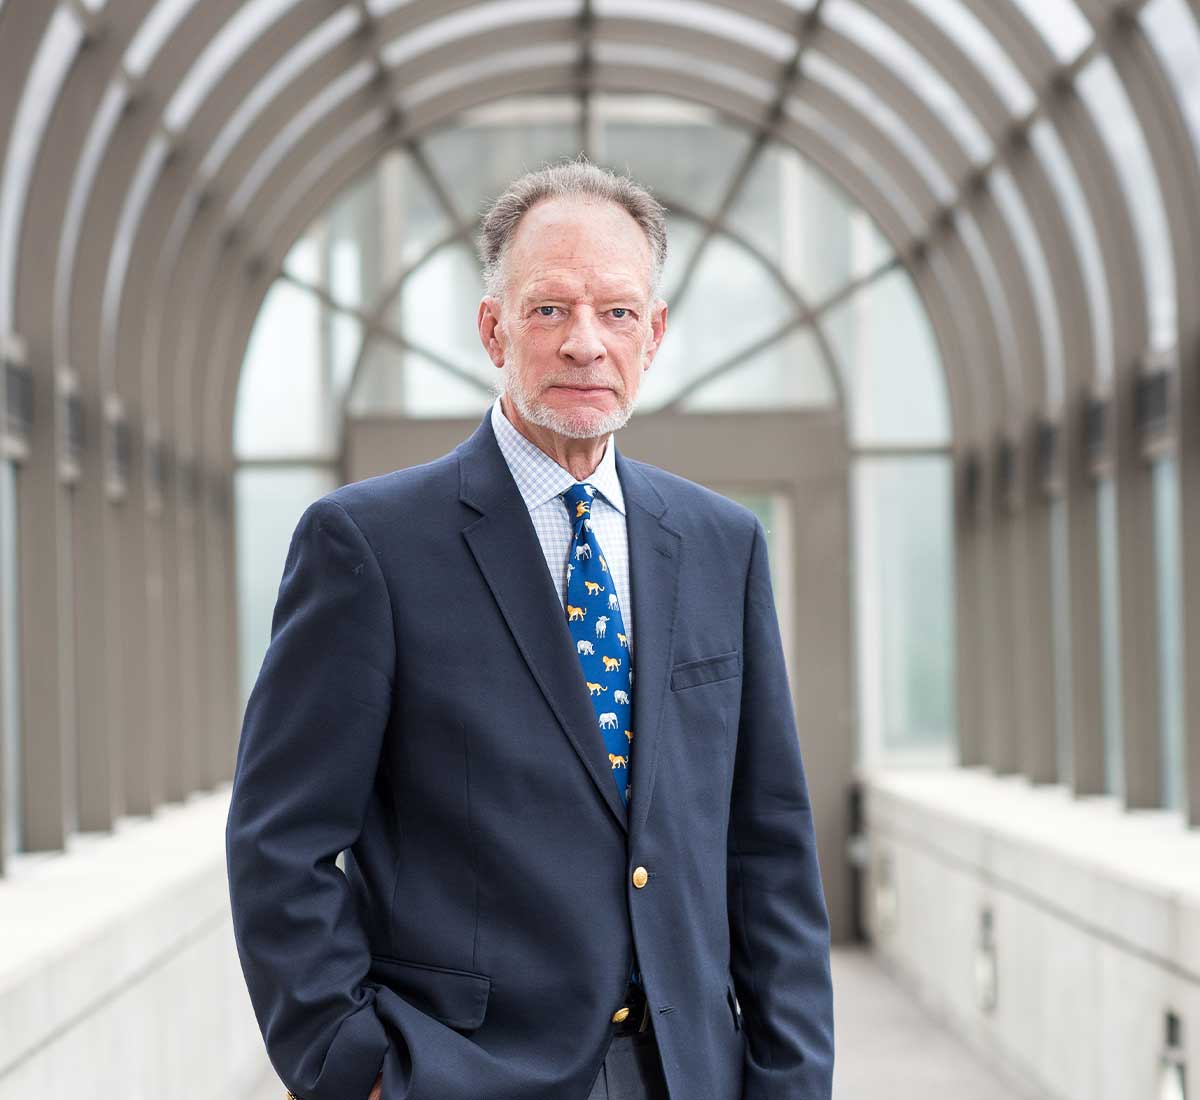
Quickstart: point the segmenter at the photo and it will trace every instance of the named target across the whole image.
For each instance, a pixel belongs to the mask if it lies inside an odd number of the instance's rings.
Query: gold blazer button
[[[630,1009],[627,1007],[622,1007],[613,1014],[612,1018],[612,1022],[619,1023],[626,1019],[630,1013]]]
[[[648,880],[648,873],[644,866],[638,866],[633,872],[632,879],[634,886],[639,889],[645,886]]]

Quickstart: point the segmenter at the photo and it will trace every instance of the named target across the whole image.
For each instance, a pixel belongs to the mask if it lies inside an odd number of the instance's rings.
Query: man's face
[[[538,203],[523,216],[509,244],[503,297],[484,297],[478,316],[480,336],[494,363],[504,371],[503,386],[521,418],[565,437],[579,439],[599,437],[622,427],[633,411],[643,371],[649,367],[665,330],[666,302],[651,300],[651,247],[643,231],[623,207],[610,202],[552,198]]]

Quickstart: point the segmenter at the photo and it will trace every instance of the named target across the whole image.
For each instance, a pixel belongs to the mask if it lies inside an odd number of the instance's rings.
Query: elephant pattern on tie
[[[568,551],[566,605],[568,625],[581,665],[587,691],[595,711],[598,729],[605,743],[611,771],[623,804],[628,807],[631,795],[632,725],[632,693],[633,671],[630,667],[628,641],[616,591],[590,521],[591,503],[596,491],[589,483],[577,483],[561,494],[573,523],[573,537]],[[643,984],[635,954],[630,980],[639,985]]]
[[[578,483],[561,494],[573,522],[573,536],[568,555],[566,606],[568,623],[582,668],[586,688],[595,708],[598,729],[603,736],[614,779],[623,802],[627,807],[631,796],[632,695],[632,675],[629,668],[627,638],[617,595],[589,518],[595,488],[588,483]]]

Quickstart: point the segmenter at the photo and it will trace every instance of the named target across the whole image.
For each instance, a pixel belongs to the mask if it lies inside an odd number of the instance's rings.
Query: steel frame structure
[[[752,133],[746,159],[701,238],[702,249],[767,140],[793,147],[821,168],[870,214],[910,273],[934,330],[949,393],[959,494],[955,520],[961,762],[1056,781],[1051,509],[1067,509],[1072,788],[1079,795],[1104,791],[1098,487],[1083,444],[1089,396],[1102,387],[1110,400],[1110,463],[1118,510],[1121,736],[1125,805],[1156,808],[1163,799],[1152,483],[1135,416],[1135,394],[1148,358],[1173,357],[1182,536],[1184,683],[1200,683],[1200,298],[1179,289],[1200,286],[1200,155],[1167,69],[1138,16],[1146,0],[1079,0],[1093,41],[1064,64],[1014,2],[959,0],[1004,52],[1031,93],[1031,109],[1017,117],[973,57],[920,0],[819,0],[802,10],[783,0],[648,4],[638,13],[589,0],[472,30],[466,0],[418,0],[380,12],[367,0],[8,2],[0,14],[0,173],[0,330],[24,341],[32,374],[32,431],[18,473],[23,848],[60,849],[73,828],[97,829],[230,778],[237,721],[232,421],[239,369],[255,316],[292,243],[358,172],[398,142],[421,158],[421,140],[471,107],[527,92],[578,95],[582,146],[587,147],[595,93],[652,92],[707,106]],[[1079,86],[1080,75],[1099,57],[1111,62],[1146,144],[1169,229],[1176,312],[1173,346],[1153,348],[1136,219],[1112,153]],[[871,15],[958,95],[991,148],[983,162],[893,63],[844,30],[833,9]],[[76,377],[88,432],[77,479],[64,479],[60,389],[65,367]],[[1048,134],[1059,143],[1083,201],[1103,269],[1098,282],[1072,227],[1069,188],[1041,148]],[[1200,825],[1200,690],[1186,693],[1188,821]],[[105,412],[119,403],[137,456],[116,495],[105,474],[116,458]],[[175,98],[219,39],[231,62],[189,105]],[[1061,488],[1045,492],[1038,446],[1045,419],[1056,425]],[[432,44],[389,68],[389,47],[425,35]],[[1014,201],[1035,231],[1041,257],[1031,257],[1013,218]],[[472,228],[432,178],[458,238]],[[1034,263],[1044,266],[1054,302],[1036,302]],[[863,102],[885,104],[904,121],[903,132]],[[864,94],[820,75],[833,64]]]

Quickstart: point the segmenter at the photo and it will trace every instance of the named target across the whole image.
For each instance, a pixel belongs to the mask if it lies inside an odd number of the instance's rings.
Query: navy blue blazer
[[[635,628],[632,791],[627,820],[564,614],[528,513],[493,435],[489,411],[469,439],[436,461],[343,486],[308,506],[292,535],[273,617],[271,641],[245,711],[226,830],[227,865],[236,947],[270,1060],[286,1086],[301,1100],[364,1100],[382,1068],[384,1100],[583,1100],[598,1071],[636,949],[670,1093],[677,1100],[829,1100],[834,1038],[828,924],[804,771],[774,606],[763,529],[750,510],[679,476],[615,454],[626,502]],[[636,867],[649,872],[641,889],[632,882]]]

